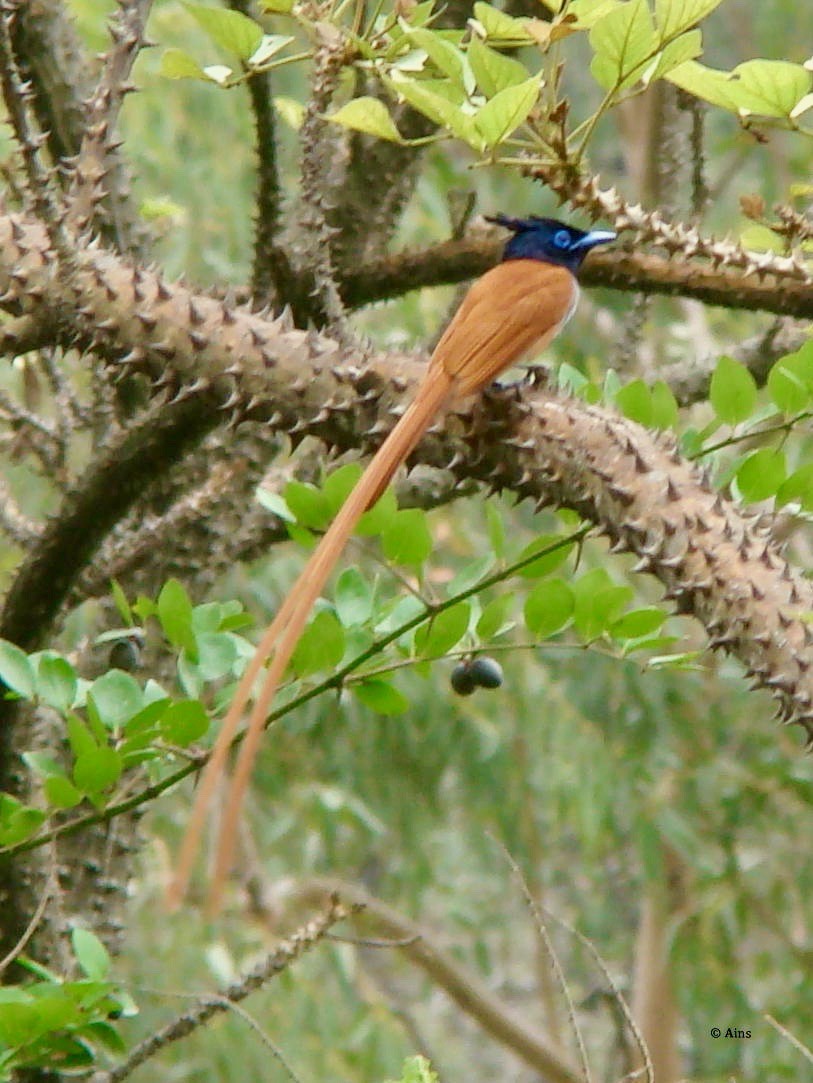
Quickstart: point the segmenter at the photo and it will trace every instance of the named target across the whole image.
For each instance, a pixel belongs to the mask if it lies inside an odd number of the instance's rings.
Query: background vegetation
[[[168,456],[144,468],[143,492],[112,524],[63,537],[65,555],[89,532],[98,542],[46,618],[30,585],[50,523],[65,522],[88,477],[166,406],[193,401],[194,367],[162,389],[154,358],[125,360],[122,329],[95,338],[67,313],[60,329],[10,292],[6,298],[1,572],[8,592],[0,673],[10,689],[0,809],[7,985],[0,989],[0,1071],[35,1080],[95,1071],[94,1079],[261,1079],[430,1080],[423,1053],[442,1080],[655,1078],[659,1083],[805,1079],[813,1004],[813,875],[809,847],[813,774],[798,728],[778,728],[765,673],[749,691],[735,643],[697,621],[626,553],[614,554],[571,506],[538,511],[509,484],[498,494],[422,464],[384,503],[352,549],[294,664],[283,713],[266,740],[225,916],[205,917],[202,879],[181,914],[166,915],[162,901],[191,795],[192,775],[255,634],[284,599],[315,532],[333,516],[370,436],[361,419],[324,443],[242,401],[238,427],[201,432],[180,464]],[[235,305],[291,304],[293,322],[341,342],[343,364],[430,345],[469,279],[495,260],[498,236],[476,217],[482,211],[596,217],[622,231],[619,248],[594,259],[576,318],[548,352],[553,390],[678,437],[680,454],[701,464],[727,503],[766,513],[770,547],[786,546],[795,567],[809,567],[813,471],[809,465],[813,350],[806,338],[813,288],[804,260],[810,244],[810,18],[803,4],[731,0],[581,0],[543,5],[511,0],[501,9],[455,1],[435,12],[427,5],[121,3],[51,0],[41,5],[4,4],[6,210],[45,221],[31,149],[11,106],[31,79],[30,120],[50,132],[40,156],[50,169],[61,155],[41,103],[79,101],[105,69],[89,59],[111,48],[107,19],[130,31],[148,14],[153,49],[139,50],[117,126],[123,150],[103,148],[132,175],[132,189],[103,169],[84,224],[75,204],[66,221],[79,248],[87,224],[108,248]],[[475,653],[500,660],[503,684],[462,698],[449,687],[452,668]],[[42,88],[44,27],[72,42],[77,56],[49,55],[68,85]],[[238,41],[247,24],[204,11],[253,17],[259,32],[293,39],[267,45],[272,72]],[[542,72],[542,88],[494,108],[493,127],[472,128],[473,113]],[[691,56],[725,73],[756,57],[789,63],[725,82],[691,67]],[[246,972],[278,952],[280,973],[240,1008]],[[311,929],[308,956],[288,966],[291,937],[316,912],[342,936]],[[481,72],[465,103],[454,88],[461,56]],[[322,902],[330,890],[367,911],[339,916]],[[661,59],[696,26],[677,70]],[[31,633],[11,630],[22,592]],[[369,650],[368,660],[337,683],[336,669]],[[69,174],[51,186],[62,197],[83,189]],[[288,295],[282,253],[302,278]],[[390,117],[405,143],[379,141]],[[200,1002],[217,1014],[211,1025],[196,1026]],[[643,1060],[622,999],[650,1052]],[[766,260],[759,275],[734,244]],[[380,290],[351,278],[366,266]],[[276,154],[256,133],[270,122]],[[339,73],[324,75],[349,41]]]

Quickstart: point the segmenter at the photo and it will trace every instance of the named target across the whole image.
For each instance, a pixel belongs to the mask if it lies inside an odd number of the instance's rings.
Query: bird
[[[579,297],[578,271],[591,248],[614,241],[616,234],[609,230],[583,230],[550,217],[517,218],[498,213],[485,219],[511,231],[500,261],[472,284],[435,348],[412,401],[376,453],[310,557],[289,595],[262,637],[240,681],[200,781],[168,894],[170,908],[179,907],[187,889],[216,786],[226,771],[228,753],[262,668],[269,663],[248,718],[222,820],[208,899],[208,911],[215,915],[221,907],[225,883],[230,871],[242,803],[267,718],[283,674],[311,612],[360,517],[379,499],[400,465],[404,463],[439,413],[490,384],[504,370],[544,349],[572,316]]]

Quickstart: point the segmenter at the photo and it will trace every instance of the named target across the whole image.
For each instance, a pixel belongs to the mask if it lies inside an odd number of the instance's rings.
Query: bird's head
[[[555,219],[532,216],[521,220],[500,214],[492,216],[487,216],[487,220],[513,231],[514,235],[506,244],[503,254],[503,260],[522,259],[534,259],[563,266],[575,274],[589,251],[595,246],[613,241],[616,237],[616,232],[605,230],[584,231]]]

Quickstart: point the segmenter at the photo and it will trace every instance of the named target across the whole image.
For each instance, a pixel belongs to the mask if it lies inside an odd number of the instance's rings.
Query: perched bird
[[[209,906],[217,911],[230,867],[241,806],[267,716],[287,664],[297,644],[313,606],[362,514],[381,496],[401,463],[407,458],[441,409],[489,385],[503,370],[546,347],[572,315],[579,296],[576,274],[591,248],[615,240],[611,231],[583,231],[556,220],[538,217],[519,219],[499,215],[488,219],[512,231],[500,262],[472,285],[436,347],[414,399],[370,463],[322,539],[260,643],[241,680],[203,774],[181,851],[176,876],[170,890],[170,903],[179,904],[185,892],[214,790],[225,770],[227,754],[262,668],[269,663],[253,705],[221,824]]]

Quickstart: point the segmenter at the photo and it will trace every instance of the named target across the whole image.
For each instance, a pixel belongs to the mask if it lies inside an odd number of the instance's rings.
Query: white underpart
[[[534,343],[529,348],[515,364],[522,365],[534,358],[545,349],[550,342],[556,337],[572,317],[577,307],[580,295],[580,289],[577,279],[573,276],[573,286],[571,302],[562,320],[551,328]]]

